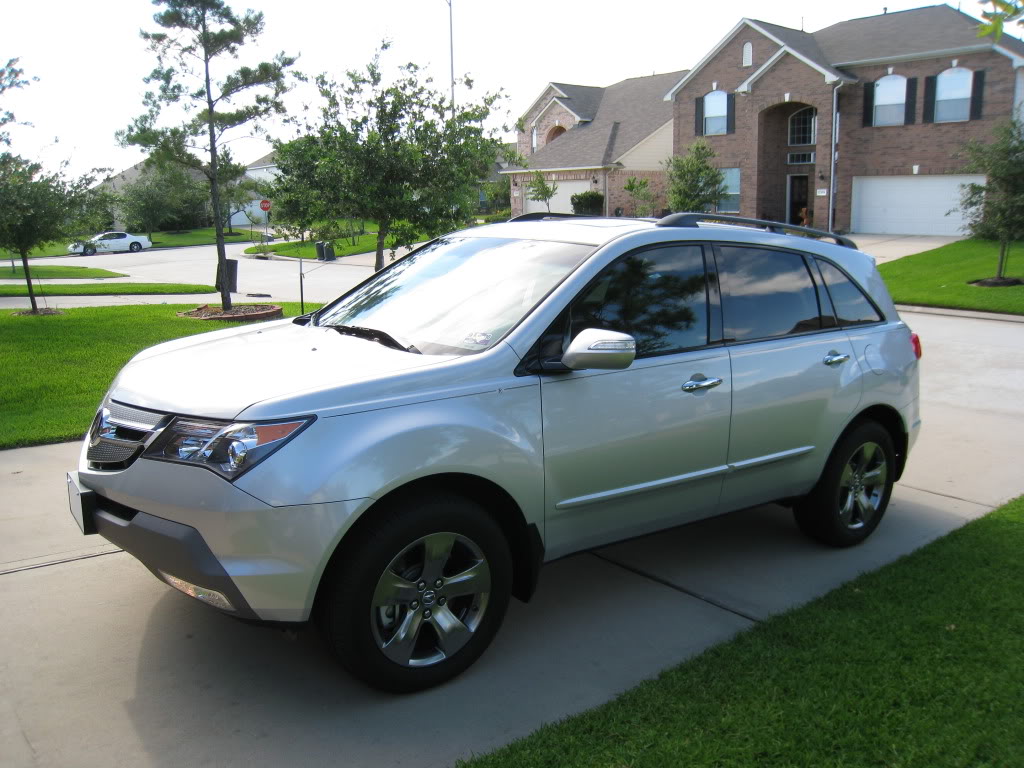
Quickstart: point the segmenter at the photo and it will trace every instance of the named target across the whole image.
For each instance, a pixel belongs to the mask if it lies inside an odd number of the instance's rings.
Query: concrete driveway
[[[906,256],[940,247],[944,245],[964,239],[962,236],[934,236],[878,234],[861,234],[853,233],[848,236],[855,242],[859,249],[875,257],[877,263],[884,263]]]
[[[500,746],[545,724],[595,705],[769,616],[817,597],[861,572],[879,567],[1024,492],[1024,478],[1015,465],[1024,445],[1024,324],[907,313],[905,318],[923,338],[923,432],[881,527],[864,546],[839,552],[817,546],[798,534],[786,509],[769,505],[572,557],[545,566],[539,592],[529,606],[514,602],[497,642],[471,670],[450,685],[412,696],[396,697],[369,691],[344,675],[309,631],[290,633],[242,625],[159,584],[136,560],[93,537],[81,537],[67,510],[62,473],[75,464],[79,446],[68,444],[0,452],[0,764],[6,766],[278,766],[282,765],[439,766]]]

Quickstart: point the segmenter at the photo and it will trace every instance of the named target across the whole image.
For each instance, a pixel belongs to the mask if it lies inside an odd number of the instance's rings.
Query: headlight
[[[314,417],[301,418],[284,421],[243,423],[216,421],[202,421],[178,416],[162,432],[143,455],[148,458],[203,466],[232,481],[280,448],[312,422]]]

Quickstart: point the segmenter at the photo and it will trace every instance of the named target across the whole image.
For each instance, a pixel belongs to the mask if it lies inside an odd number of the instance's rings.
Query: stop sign
[[[262,199],[260,203],[260,207],[262,211],[269,211],[271,208],[271,201],[266,199]]]

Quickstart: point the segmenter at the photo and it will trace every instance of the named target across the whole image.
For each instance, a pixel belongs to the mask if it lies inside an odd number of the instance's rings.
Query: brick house
[[[528,169],[507,168],[503,173],[512,177],[512,214],[547,210],[546,204],[526,200],[526,184],[534,171],[542,171],[546,178],[557,182],[558,190],[550,205],[553,212],[571,212],[570,196],[591,189],[604,193],[606,213],[612,214],[619,208],[628,215],[633,211],[623,187],[630,176],[649,179],[657,197],[657,209],[664,207],[665,179],[662,162],[671,155],[673,146],[673,104],[664,100],[664,94],[686,73],[681,71],[625,80],[603,88],[551,82],[521,118],[517,152],[528,159]]]
[[[977,37],[977,20],[944,4],[841,22],[813,34],[743,18],[693,69],[682,74],[662,96],[672,107],[672,152],[682,155],[696,138],[704,136],[717,154],[716,163],[725,171],[728,193],[718,210],[845,231],[918,234],[958,234],[961,223],[958,214],[946,215],[958,205],[960,184],[980,178],[964,174],[957,152],[968,139],[989,140],[995,123],[1021,113],[1024,100],[1024,43],[1005,34],[999,41]],[[531,137],[521,132],[520,147]],[[619,170],[608,167],[609,178]]]

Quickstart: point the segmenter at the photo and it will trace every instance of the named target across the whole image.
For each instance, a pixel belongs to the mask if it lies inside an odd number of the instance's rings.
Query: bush
[[[502,223],[511,218],[511,209],[505,209],[486,216],[482,216],[482,220],[486,223]]]
[[[604,202],[604,194],[595,190],[585,191],[571,196],[571,203],[574,214],[599,216],[603,214]]]

